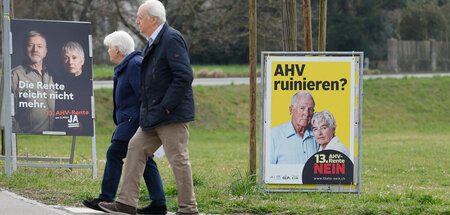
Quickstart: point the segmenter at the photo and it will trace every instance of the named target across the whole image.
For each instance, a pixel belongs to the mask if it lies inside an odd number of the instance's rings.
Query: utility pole
[[[297,27],[296,6],[296,1],[294,0],[283,0],[282,3],[282,25],[283,33],[282,31],[283,41],[283,50],[286,51],[297,51]]]
[[[305,51],[312,51],[312,39],[311,20],[311,0],[303,0],[303,11],[304,23],[305,41]]]
[[[326,49],[326,28],[327,10],[327,0],[319,0],[319,34],[318,47],[318,51],[325,51]]]
[[[256,4],[256,0],[249,0],[249,56],[250,78],[250,147],[249,151],[250,155],[250,175],[256,175],[256,80],[257,48],[257,25]]]

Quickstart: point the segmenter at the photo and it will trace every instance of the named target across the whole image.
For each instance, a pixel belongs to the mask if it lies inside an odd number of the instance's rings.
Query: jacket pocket
[[[123,112],[119,111],[117,114],[117,124],[120,124],[124,122],[131,122],[133,119],[134,118],[129,115]]]
[[[149,122],[149,126],[153,126],[163,121],[167,118],[167,114],[161,104],[156,104],[158,105],[153,105],[149,107],[148,112],[147,119],[145,119]]]

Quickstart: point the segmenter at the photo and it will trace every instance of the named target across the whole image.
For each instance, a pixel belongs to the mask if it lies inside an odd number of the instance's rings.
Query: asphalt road
[[[210,86],[229,85],[233,84],[237,85],[244,84],[249,84],[249,77],[231,77],[229,78],[195,78],[193,82],[193,86],[201,85],[202,86]],[[418,77],[418,78],[438,76],[450,76],[450,73],[424,73],[422,74],[395,74],[373,75],[364,75],[363,78],[364,80],[382,78],[380,79],[390,78],[394,78],[398,79],[406,77]],[[105,81],[94,81],[94,89],[105,88],[113,88],[113,80],[107,80]],[[260,78],[257,78],[257,82],[260,83]]]

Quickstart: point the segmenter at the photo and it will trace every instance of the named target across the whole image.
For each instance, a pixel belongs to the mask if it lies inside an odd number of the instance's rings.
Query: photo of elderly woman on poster
[[[332,114],[328,111],[324,110],[325,111],[315,113],[311,121],[312,129],[315,140],[320,146],[318,151],[329,150],[335,150],[340,152],[344,154],[348,157],[350,157],[350,153],[348,149],[344,144],[340,142],[338,136],[335,135],[336,126],[336,122]]]

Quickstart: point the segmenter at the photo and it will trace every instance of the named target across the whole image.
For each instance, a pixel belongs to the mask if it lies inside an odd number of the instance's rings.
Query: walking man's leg
[[[159,136],[164,147],[165,152],[173,171],[178,189],[178,212],[191,214],[192,213],[198,213],[197,205],[194,192],[191,168],[189,160],[188,143],[189,134],[188,127],[188,123],[173,123],[161,126],[155,129]]]
[[[132,139],[131,139],[128,147],[127,158],[125,164],[123,175],[122,185],[120,190],[116,201],[133,207],[137,207],[139,195],[139,189],[140,185],[141,177],[144,171],[148,156],[152,154],[157,148],[161,144],[156,134],[153,130],[144,131],[139,127]]]

